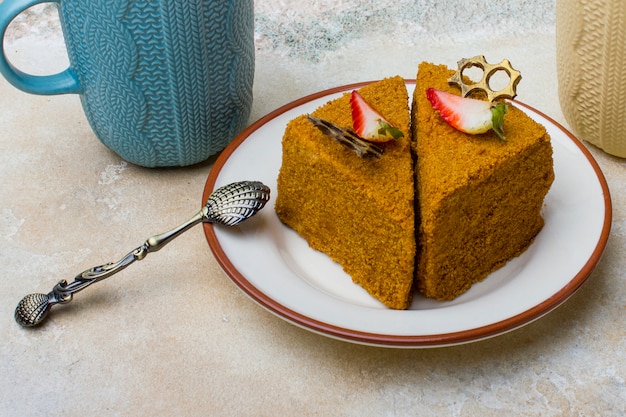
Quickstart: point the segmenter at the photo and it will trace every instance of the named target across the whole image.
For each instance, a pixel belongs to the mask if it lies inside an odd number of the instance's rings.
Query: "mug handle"
[[[6,79],[10,83],[15,87],[28,93],[42,95],[72,94],[73,93],[79,94],[82,92],[77,75],[71,67],[56,74],[39,76],[31,75],[21,71],[10,63],[6,56],[4,48],[4,38],[7,28],[13,19],[28,8],[37,4],[44,3],[60,3],[60,0],[0,0],[0,72]]]

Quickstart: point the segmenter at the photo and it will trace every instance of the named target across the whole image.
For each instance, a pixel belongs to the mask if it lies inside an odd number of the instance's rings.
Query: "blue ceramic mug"
[[[44,95],[79,93],[85,114],[93,130],[102,143],[128,161],[145,167],[184,166],[200,162],[219,152],[246,126],[252,103],[252,88],[254,72],[254,21],[253,0],[156,0],[152,1],[118,0],[0,0],[0,72],[11,84],[25,92]],[[7,26],[21,12],[37,3],[57,3],[62,29],[70,63],[67,69],[57,74],[37,76],[22,72],[8,61],[2,45]]]

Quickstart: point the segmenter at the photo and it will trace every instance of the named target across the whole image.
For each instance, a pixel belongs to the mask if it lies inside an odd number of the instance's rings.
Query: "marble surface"
[[[209,251],[201,228],[192,229],[162,250],[121,273],[78,294],[71,304],[55,308],[47,323],[36,329],[22,329],[13,320],[13,309],[22,296],[33,291],[48,292],[59,279],[68,279],[91,266],[118,259],[150,236],[176,226],[198,211],[203,187],[215,158],[188,168],[150,170],[128,164],[102,146],[92,134],[76,96],[41,97],[21,93],[0,78],[0,258],[4,276],[0,307],[0,416],[133,416],[137,415],[234,416],[555,416],[626,416],[626,162],[588,146],[609,181],[614,207],[612,230],[605,254],[588,281],[569,301],[545,317],[519,330],[478,343],[437,349],[398,350],[360,346],[316,335],[280,320],[253,303],[228,279]],[[483,54],[493,63],[507,57],[524,75],[518,97],[565,125],[557,98],[554,1],[480,2],[461,11],[459,1],[311,0],[305,2],[268,0],[256,2],[257,57],[254,106],[250,122],[294,99],[325,88],[397,74],[412,79],[419,61],[428,60],[454,66],[459,58]],[[4,39],[8,57],[21,68],[44,74],[68,65],[55,16],[48,8],[36,8],[16,19]]]

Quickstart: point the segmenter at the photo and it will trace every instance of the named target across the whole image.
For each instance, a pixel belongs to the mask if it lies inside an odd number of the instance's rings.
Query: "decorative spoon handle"
[[[31,327],[38,325],[45,319],[53,305],[68,303],[73,299],[73,295],[94,283],[109,277],[124,269],[134,262],[145,258],[149,253],[158,251],[175,238],[199,223],[216,223],[228,226],[234,226],[251,217],[264,207],[270,196],[270,189],[259,181],[242,181],[223,186],[214,191],[208,198],[206,203],[199,212],[186,222],[167,232],[150,237],[141,245],[116,262],[106,264],[88,269],[75,277],[74,281],[68,284],[66,280],[60,280],[48,294],[36,293],[25,296],[17,305],[14,316],[16,321],[22,326]]]

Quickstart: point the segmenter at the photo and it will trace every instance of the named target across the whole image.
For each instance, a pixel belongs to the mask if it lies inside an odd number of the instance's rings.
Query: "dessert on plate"
[[[504,103],[489,92],[482,98],[465,85],[460,62],[457,72],[442,65],[423,63],[419,65],[411,110],[405,81],[397,76],[372,83],[324,104],[309,115],[301,115],[288,123],[282,141],[282,163],[278,177],[275,209],[279,219],[306,240],[311,247],[326,254],[340,264],[353,281],[385,305],[394,309],[408,309],[415,289],[428,298],[452,300],[527,249],[544,224],[541,214],[544,199],[554,178],[551,141],[545,129],[510,102]],[[513,88],[519,79],[512,77]]]
[[[404,80],[399,76],[368,84],[358,90],[358,96],[349,92],[317,109],[310,115],[303,115],[289,122],[282,140],[282,164],[280,169],[275,209],[280,220],[309,242],[310,247],[325,253],[341,265],[347,274],[374,297],[390,308],[405,309],[409,305],[412,291],[415,257],[413,160],[411,155],[409,99]],[[377,111],[392,126],[403,135],[396,138],[375,138],[374,146],[381,154],[359,156],[358,152],[322,132],[311,120],[310,116],[349,131],[360,130],[360,125],[354,126],[352,109],[363,107],[363,101]]]
[[[442,65],[422,63],[418,68],[412,107],[412,128],[417,158],[415,169],[418,253],[417,251],[416,286],[424,296],[444,300],[453,299],[527,249],[544,224],[541,214],[544,199],[554,179],[551,142],[546,129],[512,104],[506,103],[507,113],[502,120],[501,133],[497,127],[480,134],[468,134],[443,119],[448,113],[445,108],[437,110],[436,98],[432,97],[434,90],[459,96],[460,89],[448,82],[456,72]]]

